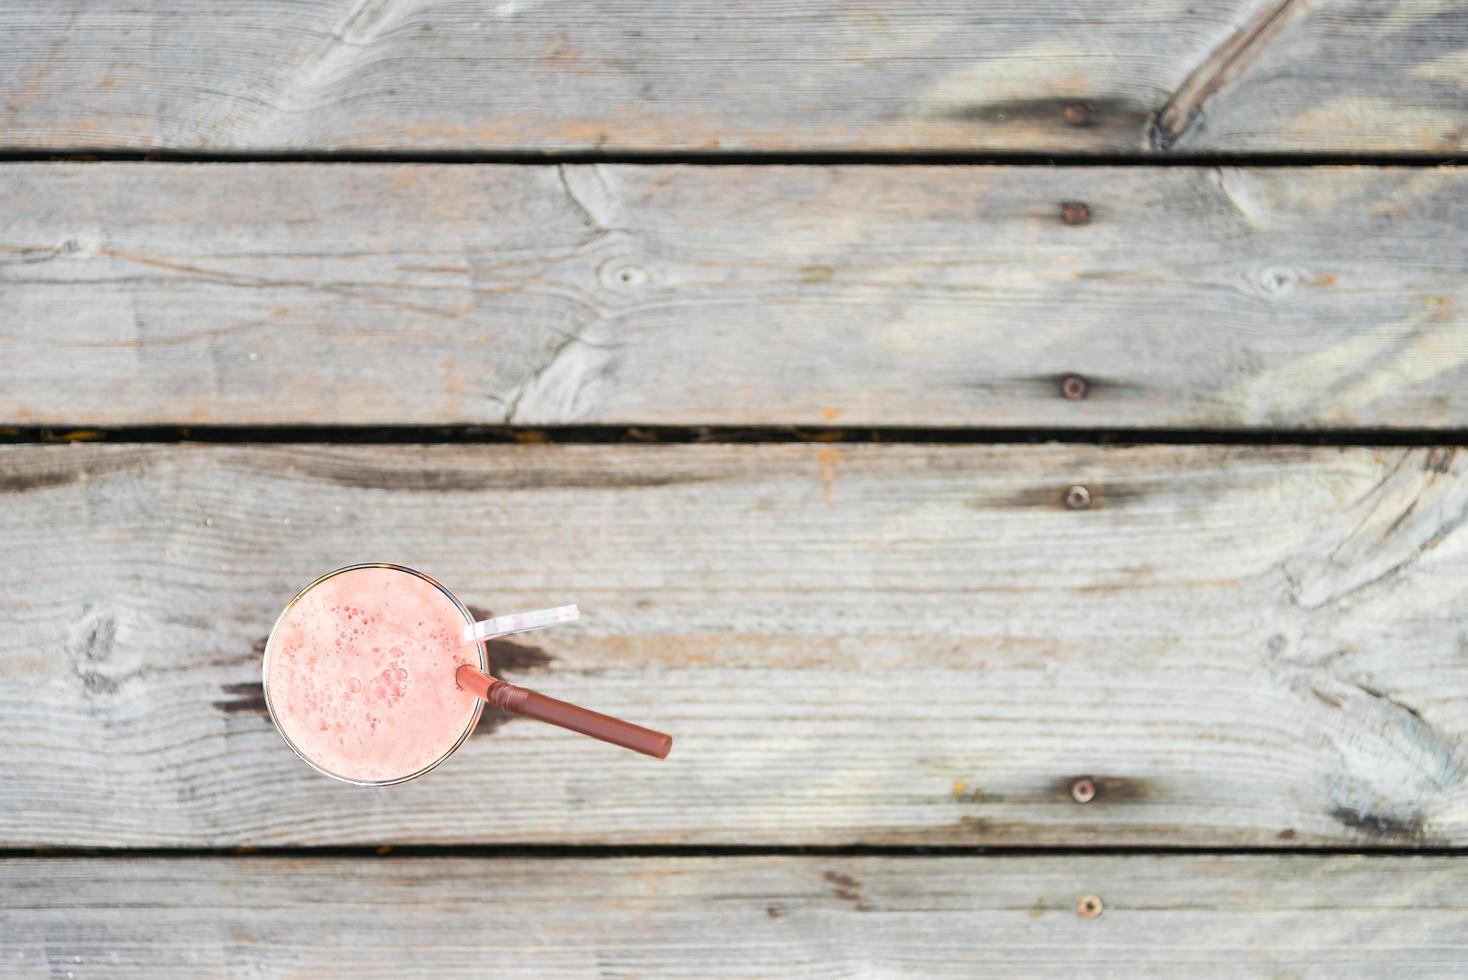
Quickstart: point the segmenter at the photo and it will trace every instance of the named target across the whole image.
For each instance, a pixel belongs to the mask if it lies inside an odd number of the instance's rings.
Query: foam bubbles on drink
[[[374,567],[340,573],[317,584],[291,607],[272,641],[281,655],[271,657],[269,683],[272,710],[282,730],[299,751],[325,769],[348,778],[375,781],[410,775],[435,761],[456,744],[472,719],[477,703],[472,694],[459,689],[452,673],[469,652],[457,640],[466,620],[456,605],[431,583],[403,571]]]

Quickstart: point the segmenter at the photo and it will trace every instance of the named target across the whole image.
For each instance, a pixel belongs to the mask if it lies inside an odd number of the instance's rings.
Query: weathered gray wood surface
[[[217,424],[590,423],[1194,427],[1464,427],[1468,421],[1468,170],[1355,168],[1271,169],[516,166],[34,165],[0,169],[0,422],[15,424]],[[1085,400],[1063,399],[1060,380],[1072,371],[1091,380]],[[1066,224],[1064,203],[1085,203],[1090,222]]]
[[[0,867],[0,964],[10,976],[190,976],[221,974],[328,976],[714,976],[1088,976],[1461,977],[1468,964],[1468,862],[1454,858],[1181,856],[926,858],[771,857],[562,860],[389,858],[12,860]],[[1077,903],[1090,896],[1100,900],[1100,916],[1080,916]]]
[[[1461,451],[1212,447],[634,446],[245,447],[98,445],[6,448],[0,455],[0,590],[8,605],[0,661],[0,842],[12,845],[186,845],[450,842],[846,843],[1418,846],[1468,843],[1468,639],[1461,615],[1468,592],[1468,459]],[[283,602],[321,571],[357,560],[396,560],[428,570],[473,605],[502,612],[576,600],[585,620],[495,650],[502,670],[527,685],[674,733],[677,748],[664,764],[522,719],[495,726],[426,778],[377,793],[324,780],[289,753],[262,712],[258,653]],[[1092,509],[1069,511],[1059,501],[1072,483],[1090,488]],[[1097,800],[1075,803],[1071,784],[1088,775],[1100,786]]]
[[[99,0],[83,4],[16,0],[0,6],[0,148],[166,148],[249,151],[302,149],[701,150],[1317,151],[1451,153],[1468,146],[1468,103],[1464,91],[1468,14],[1453,0],[1232,0],[1203,4],[1174,0],[999,0],[858,4],[827,0],[730,5],[717,1],[630,3],[602,0],[549,4],[528,0],[325,0],[252,2],[248,15],[228,0]]]

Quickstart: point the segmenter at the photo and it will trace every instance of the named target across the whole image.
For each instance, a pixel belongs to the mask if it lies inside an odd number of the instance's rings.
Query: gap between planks
[[[1383,448],[1425,446],[1468,446],[1468,429],[1167,429],[1015,428],[814,428],[802,426],[435,426],[431,425],[369,426],[189,426],[165,425],[117,427],[79,423],[57,426],[0,426],[0,444],[225,444],[418,445],[451,444],[479,445],[514,444],[592,445],[713,444],[748,445],[808,443],[833,444],[916,444],[959,445],[1056,444],[1114,446],[1179,445],[1257,445]]]
[[[205,859],[377,860],[384,859],[409,860],[428,858],[482,860],[532,859],[593,861],[644,858],[692,859],[801,858],[877,858],[910,859],[1112,857],[1240,857],[1283,856],[1317,858],[1468,857],[1468,846],[1334,846],[1312,847],[1263,846],[1041,845],[965,846],[941,845],[701,845],[655,844],[635,845],[559,844],[434,845],[386,843],[366,846],[94,847],[0,847],[0,862],[34,860],[87,860],[108,861],[144,859],[172,860]]]
[[[1221,167],[1290,168],[1362,167],[1427,169],[1468,163],[1468,156],[1460,152],[1327,153],[1315,152],[1247,152],[1233,153],[1173,151],[1161,156],[1139,152],[1108,154],[938,151],[787,151],[735,152],[703,151],[652,152],[465,150],[324,151],[204,152],[181,150],[101,150],[80,152],[59,147],[27,150],[0,150],[0,165],[32,163],[85,164],[145,163],[164,164],[311,164],[325,166],[382,165],[425,165],[464,166],[581,164],[714,167],[725,166],[787,167],[798,166],[981,166],[1094,168],[1205,169]]]

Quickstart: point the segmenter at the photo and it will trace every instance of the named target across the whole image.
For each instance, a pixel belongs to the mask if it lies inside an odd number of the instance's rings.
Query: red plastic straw
[[[463,665],[455,672],[458,685],[494,707],[555,725],[660,759],[666,758],[672,747],[672,736],[565,702],[486,675],[470,665]]]

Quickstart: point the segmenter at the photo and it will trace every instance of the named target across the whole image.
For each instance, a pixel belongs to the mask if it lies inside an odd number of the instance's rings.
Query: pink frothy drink
[[[387,784],[410,779],[433,768],[460,745],[476,724],[482,707],[478,697],[456,684],[455,673],[462,664],[486,671],[482,644],[463,642],[463,632],[474,620],[452,595],[425,575],[399,565],[352,566],[319,579],[296,597],[280,617],[266,647],[264,685],[270,711],[285,740],[304,760],[325,774],[357,783]]]
[[[485,640],[576,620],[580,613],[575,605],[515,614],[477,622],[448,590],[421,572],[400,565],[374,564],[342,567],[316,580],[288,604],[267,640],[263,667],[266,704],[286,743],[305,761],[325,775],[360,784],[383,785],[407,781],[436,767],[463,743],[479,718],[483,702],[662,760],[671,751],[672,736],[520,687],[490,675]]]

